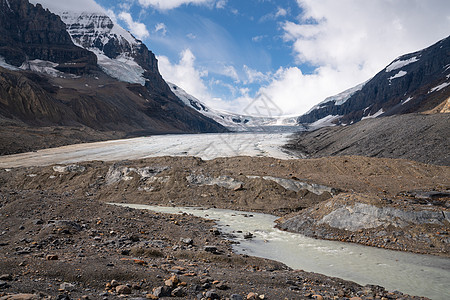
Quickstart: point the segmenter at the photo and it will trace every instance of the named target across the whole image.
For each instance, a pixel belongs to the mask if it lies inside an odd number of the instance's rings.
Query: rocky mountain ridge
[[[336,101],[336,97],[332,97],[319,104],[307,113],[298,118],[298,122],[302,124],[311,124],[327,120],[331,124],[351,124],[367,118],[373,118],[377,117],[429,111],[440,112],[446,112],[450,96],[450,37],[448,37],[425,49],[399,57],[366,83],[343,93],[347,96]]]
[[[87,33],[85,39],[79,30],[78,35],[70,36],[60,18],[38,4],[35,6],[24,0],[13,1],[1,0],[0,25],[0,103],[0,124],[9,126],[7,131],[0,130],[0,134],[9,140],[11,132],[20,132],[24,147],[20,145],[11,149],[0,149],[0,153],[13,153],[21,149],[32,150],[47,147],[32,134],[27,134],[39,127],[46,126],[50,132],[52,126],[74,127],[77,134],[96,131],[94,140],[150,134],[175,133],[225,132],[225,128],[182,103],[172,92],[159,73],[155,56],[147,47],[123,29],[114,25],[108,17],[88,18],[88,23],[84,28],[96,28],[101,25],[106,34],[96,40]],[[121,76],[134,70],[140,71],[132,73],[141,81],[127,80]],[[55,146],[70,143],[66,138],[63,142],[51,145]],[[88,134],[84,140],[91,141],[93,137]],[[71,24],[73,30],[82,26]],[[76,128],[86,127],[90,129],[80,131]],[[82,45],[87,49],[74,44],[73,40]],[[1,145],[8,145],[7,141]]]
[[[84,49],[73,44],[70,36],[65,29],[65,25],[58,16],[51,14],[38,4],[36,6],[30,5],[27,0],[10,1],[6,0],[0,0],[0,55],[4,58],[5,62],[14,66],[19,67],[28,60],[41,59],[39,60],[50,61],[58,64],[57,69],[66,72],[78,74],[82,74],[97,68],[97,60],[94,54]]]

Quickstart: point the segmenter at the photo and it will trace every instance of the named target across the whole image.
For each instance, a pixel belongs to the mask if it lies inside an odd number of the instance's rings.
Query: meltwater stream
[[[396,290],[412,295],[428,297],[434,299],[450,299],[450,259],[388,250],[346,243],[313,239],[299,234],[284,232],[274,228],[276,217],[271,215],[219,209],[207,209],[176,207],[166,207],[126,204],[114,204],[137,209],[148,209],[156,212],[177,214],[182,212],[209,219],[215,220],[221,231],[234,236],[233,240],[238,241],[234,248],[235,252],[279,261],[294,269],[300,269],[353,281],[363,285],[370,284],[382,286],[391,291]],[[255,238],[249,239],[243,239],[243,233],[252,232]]]

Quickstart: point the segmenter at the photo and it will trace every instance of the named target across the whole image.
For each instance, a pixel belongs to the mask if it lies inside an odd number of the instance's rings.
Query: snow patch
[[[144,74],[144,69],[131,58],[125,55],[121,55],[115,59],[111,59],[96,49],[89,49],[97,55],[98,60],[98,64],[103,71],[110,76],[124,82],[132,83],[136,83],[140,84],[144,86],[146,81]]]
[[[60,64],[49,61],[45,61],[37,59],[36,60],[32,60],[26,61],[21,65],[20,69],[23,70],[28,70],[32,71],[49,75],[52,77],[72,78],[76,78],[78,77],[72,74],[67,74],[56,69],[55,68]]]
[[[367,117],[363,117],[361,120],[369,119],[374,118],[376,118],[384,113],[383,109],[380,109],[380,110],[375,113],[376,114],[365,116]]]
[[[403,105],[407,103],[408,102],[413,99],[413,97],[409,97],[405,100],[401,101],[401,105]]]
[[[412,63],[419,61],[420,60],[416,57],[412,57],[412,58],[405,60],[397,60],[393,62],[386,68],[386,72],[391,72],[395,70],[403,67]]]
[[[5,57],[0,56],[0,67],[2,67],[9,70],[16,71],[20,69],[16,67],[7,63],[6,62],[4,58]]]
[[[363,88],[367,82],[368,81],[365,82],[338,94],[330,97],[328,97],[323,101],[311,108],[305,115],[306,115],[315,110],[324,107],[324,104],[328,104],[330,102],[334,102],[334,105],[341,105],[345,103],[348,99]]]
[[[450,82],[444,82],[444,83],[435,87],[429,90],[431,91],[427,92],[429,93],[427,94],[439,91],[445,88],[450,85]]]
[[[391,77],[388,79],[390,82],[394,79],[402,77],[406,75],[407,73],[408,72],[402,70],[400,71],[395,75]]]
[[[342,116],[336,115],[329,115],[325,117],[316,121],[315,122],[308,125],[309,129],[312,130],[313,130],[324,127],[335,126],[336,124],[332,122],[336,121],[340,117]]]

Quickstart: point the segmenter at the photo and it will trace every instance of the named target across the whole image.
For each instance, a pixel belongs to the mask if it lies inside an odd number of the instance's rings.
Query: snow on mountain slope
[[[233,131],[255,131],[278,130],[289,130],[291,129],[298,130],[301,128],[296,124],[297,117],[261,117],[257,116],[241,115],[209,108],[205,104],[176,85],[171,83],[168,83],[172,91],[183,103],[199,112],[205,116],[212,119],[222,125]]]
[[[136,62],[134,57],[142,45],[142,43],[136,39],[127,31],[112,21],[106,14],[102,15],[99,13],[85,13],[63,12],[60,15],[63,22],[67,24],[67,29],[75,44],[93,52],[97,55],[99,65],[105,73],[116,79],[127,82],[145,85],[144,69]]]
[[[340,125],[352,124],[366,119],[386,116],[433,111],[441,111],[440,107],[444,107],[450,93],[450,58],[448,54],[450,50],[450,36],[424,49],[400,56],[385,67],[366,83],[333,97],[328,98],[297,119],[300,124],[313,124],[318,121],[322,124],[324,120],[328,120],[333,117],[333,124]]]
[[[67,27],[67,30],[75,44],[88,50],[96,54],[100,68],[108,75],[121,81],[145,85],[145,65],[139,63],[137,57],[145,52],[143,49],[145,47],[142,42],[133,37],[133,35],[114,22],[100,7],[89,12],[82,9],[52,2],[44,1],[43,6],[50,9],[54,13],[58,14]],[[39,0],[31,0],[30,3],[43,3]]]
[[[336,95],[328,97],[323,101],[311,108],[306,114],[308,114],[313,111],[329,105],[341,105],[345,103],[349,98],[357,92],[361,90],[367,82],[362,83],[356,86],[346,90]]]

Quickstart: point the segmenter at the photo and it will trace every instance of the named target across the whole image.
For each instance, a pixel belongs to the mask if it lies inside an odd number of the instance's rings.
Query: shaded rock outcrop
[[[19,66],[27,60],[37,59],[54,62],[59,64],[58,69],[70,73],[81,74],[96,68],[97,57],[92,53],[73,44],[70,36],[66,30],[65,25],[58,16],[46,10],[39,4],[35,6],[30,4],[27,0],[20,0],[14,1],[0,0],[0,26],[0,56],[4,57],[6,62],[15,66]]]

